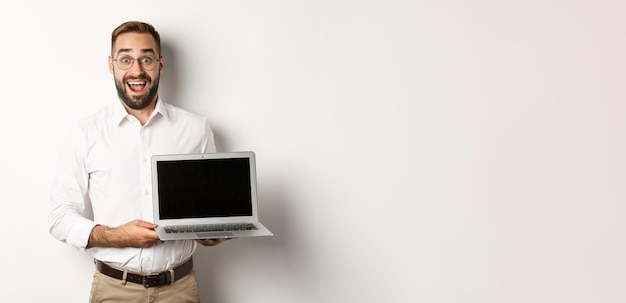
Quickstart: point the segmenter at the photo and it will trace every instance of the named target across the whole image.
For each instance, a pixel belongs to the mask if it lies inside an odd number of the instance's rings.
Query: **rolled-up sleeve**
[[[85,217],[84,213],[88,199],[87,191],[89,184],[89,175],[84,165],[85,151],[84,146],[85,138],[81,134],[80,128],[72,127],[65,139],[59,153],[55,177],[51,190],[50,199],[50,211],[48,217],[49,231],[55,238],[80,250],[85,250],[92,229],[96,225],[94,221]]]

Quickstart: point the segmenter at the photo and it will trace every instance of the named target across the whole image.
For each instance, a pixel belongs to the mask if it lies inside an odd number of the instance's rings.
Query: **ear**
[[[164,67],[164,58],[162,54],[159,59],[159,71],[162,72]]]
[[[110,73],[112,74],[114,73],[113,66],[113,59],[110,55],[108,58],[108,65]]]

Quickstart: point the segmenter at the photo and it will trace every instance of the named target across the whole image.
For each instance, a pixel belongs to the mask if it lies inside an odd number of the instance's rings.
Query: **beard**
[[[144,74],[139,77],[126,77],[121,81],[115,80],[115,84],[118,96],[128,107],[134,110],[140,110],[146,108],[150,104],[157,94],[158,90],[159,82],[159,76],[154,81],[147,75]],[[128,89],[126,85],[127,82],[133,80],[144,80],[151,85],[145,94],[140,96],[131,96],[125,91]]]

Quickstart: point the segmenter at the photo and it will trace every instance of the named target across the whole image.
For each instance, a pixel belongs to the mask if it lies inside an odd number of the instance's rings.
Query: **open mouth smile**
[[[147,82],[148,81],[129,81],[128,80],[127,85],[131,91],[136,92],[141,92],[146,88]]]

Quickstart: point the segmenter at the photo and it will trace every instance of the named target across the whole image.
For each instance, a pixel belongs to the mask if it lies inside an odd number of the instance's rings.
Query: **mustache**
[[[149,82],[153,80],[152,79],[150,76],[146,75],[141,75],[137,76],[128,76],[123,78],[124,83],[125,82],[132,81],[145,81]]]

